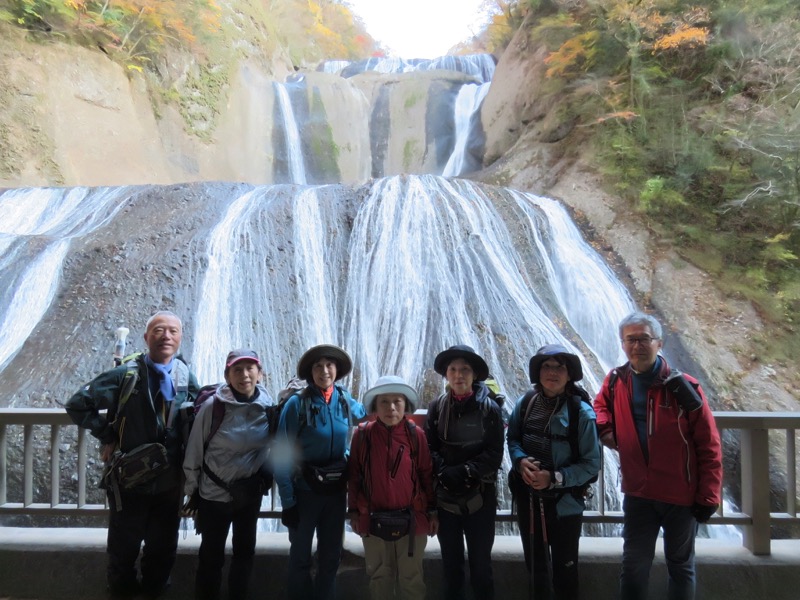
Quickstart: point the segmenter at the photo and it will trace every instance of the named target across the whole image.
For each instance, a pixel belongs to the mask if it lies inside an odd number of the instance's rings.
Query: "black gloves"
[[[451,492],[458,493],[463,492],[472,487],[478,480],[474,477],[467,464],[458,464],[460,465],[446,466],[440,472],[438,476],[440,484],[446,489]]]
[[[708,505],[702,505],[698,503],[694,503],[691,509],[692,515],[694,516],[698,523],[707,523],[711,517],[716,511],[719,505],[706,506]]]
[[[297,505],[289,508],[283,508],[281,515],[281,521],[283,525],[289,529],[294,529],[298,527],[299,523],[299,510]]]
[[[467,474],[467,472],[464,465],[456,465],[452,466],[445,466],[439,474],[439,481],[444,488],[452,492],[463,488]]]

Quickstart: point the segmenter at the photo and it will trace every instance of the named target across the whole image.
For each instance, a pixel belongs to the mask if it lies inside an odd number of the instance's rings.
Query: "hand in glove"
[[[465,485],[469,473],[464,465],[445,466],[439,474],[439,481],[444,488],[451,492],[463,489]]]
[[[199,494],[196,489],[195,492],[190,496],[184,496],[184,502],[181,509],[181,516],[186,517],[192,518],[196,518],[199,505]]]
[[[717,511],[718,505],[711,505],[711,506],[694,503],[691,509],[691,511],[698,523],[707,523],[713,514]]]
[[[294,529],[298,527],[299,523],[299,510],[297,505],[287,508],[283,508],[281,515],[281,521],[283,525],[289,529]]]

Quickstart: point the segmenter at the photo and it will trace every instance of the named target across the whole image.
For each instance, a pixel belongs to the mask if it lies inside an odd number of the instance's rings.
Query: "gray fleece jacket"
[[[212,423],[213,399],[205,401],[197,413],[187,445],[183,467],[185,478],[184,492],[188,497],[199,487],[200,496],[209,501],[227,502],[232,500],[229,493],[214,483],[203,470],[204,460],[212,471],[226,483],[251,476],[257,472],[264,462],[267,454],[268,430],[266,407],[274,403],[265,388],[258,386],[258,394],[252,402],[243,403],[236,400],[228,384],[222,384],[214,395],[224,403],[225,413],[218,430],[210,440],[205,452],[203,447],[210,432]]]

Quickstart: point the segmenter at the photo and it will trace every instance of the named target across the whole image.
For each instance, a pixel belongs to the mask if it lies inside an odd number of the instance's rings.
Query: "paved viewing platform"
[[[101,528],[7,528],[0,528],[0,598],[40,600],[105,600],[106,530]],[[773,540],[770,556],[756,556],[736,542],[698,538],[697,557],[699,578],[697,600],[800,600],[800,540]],[[580,565],[582,597],[593,600],[615,600],[622,547],[621,538],[585,538],[581,540]],[[287,561],[289,545],[286,533],[259,533],[250,599],[285,598]],[[513,536],[498,536],[492,553],[498,598],[505,600],[528,599],[527,572],[524,566],[520,538]],[[361,540],[354,534],[347,532],[342,563],[337,580],[337,599],[368,599]],[[182,532],[177,563],[173,572],[172,585],[163,600],[190,600],[194,593],[193,580],[200,538],[192,532]],[[425,552],[425,574],[430,600],[442,596],[440,554],[437,539],[431,538]],[[659,547],[651,579],[651,600],[666,600],[666,572],[662,553]]]

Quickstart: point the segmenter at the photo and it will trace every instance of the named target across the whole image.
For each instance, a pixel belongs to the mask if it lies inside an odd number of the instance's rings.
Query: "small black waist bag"
[[[413,509],[408,508],[406,509],[387,511],[376,511],[370,513],[369,530],[370,535],[378,537],[386,541],[393,542],[398,540],[407,534],[409,538],[408,556],[412,557],[414,553],[414,548],[416,528],[416,521]]]
[[[347,481],[347,460],[343,458],[324,466],[319,466],[308,463],[304,463],[302,469],[303,478],[313,492],[325,495],[331,495],[345,492]]]

